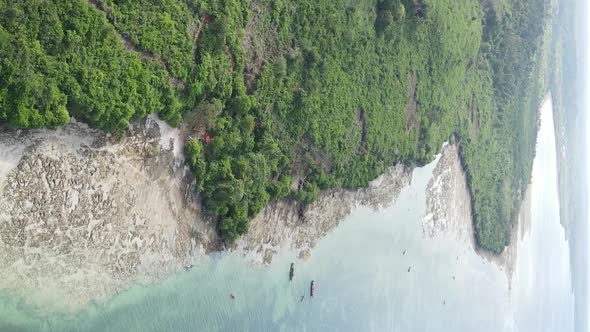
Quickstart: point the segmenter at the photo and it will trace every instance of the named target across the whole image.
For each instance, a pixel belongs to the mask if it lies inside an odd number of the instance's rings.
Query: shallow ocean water
[[[510,331],[518,329],[524,331],[566,331],[570,323],[573,304],[566,243],[559,231],[558,206],[554,201],[552,182],[556,180],[554,145],[547,119],[543,120],[533,178],[533,223],[530,232],[519,241],[519,255],[511,291],[506,275],[499,267],[475,254],[468,243],[447,237],[428,238],[422,234],[422,222],[426,207],[425,193],[435,162],[414,171],[412,185],[404,189],[394,206],[380,211],[359,208],[316,246],[308,260],[297,260],[292,252],[286,250],[278,253],[269,267],[253,267],[248,258],[235,253],[215,255],[201,258],[192,269],[152,286],[137,286],[116,296],[106,305],[92,305],[74,315],[56,313],[46,307],[41,314],[21,301],[6,294],[0,299],[0,330],[49,331]],[[295,279],[289,284],[288,274],[290,262],[295,262]],[[317,282],[315,298],[309,298],[310,280]],[[543,113],[543,119],[551,116],[550,110]]]

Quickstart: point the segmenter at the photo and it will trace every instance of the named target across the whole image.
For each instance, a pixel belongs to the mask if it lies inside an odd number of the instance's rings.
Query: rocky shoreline
[[[390,168],[366,188],[355,190],[334,190],[322,192],[316,201],[304,207],[294,202],[283,201],[270,204],[252,221],[248,234],[232,244],[224,244],[216,234],[214,221],[202,214],[190,176],[182,161],[182,135],[153,116],[134,124],[125,137],[117,140],[77,122],[56,130],[0,130],[0,288],[3,292],[31,299],[31,304],[55,303],[68,299],[61,310],[74,311],[91,302],[102,302],[137,283],[151,283],[181,270],[209,252],[227,250],[253,254],[256,264],[268,264],[281,247],[295,251],[301,259],[307,257],[316,243],[357,207],[364,206],[379,209],[394,204],[401,190],[412,182],[412,169],[399,165]],[[424,219],[424,236],[440,236],[446,232],[459,230],[458,238],[473,243],[469,196],[456,145],[446,145],[428,187],[427,202],[429,212]],[[510,267],[513,261],[499,262]]]
[[[394,203],[403,188],[410,185],[412,176],[412,170],[402,165],[398,165],[388,169],[385,173],[370,183],[368,187],[356,190],[349,190],[339,189],[322,192],[316,201],[306,206],[301,211],[298,203],[283,201],[270,204],[252,221],[248,233],[236,242],[231,249],[259,253],[256,263],[269,264],[274,254],[281,248],[286,247],[297,252],[299,258],[306,258],[318,241],[334,228],[357,207],[364,206],[376,209],[388,207]]]
[[[483,249],[476,244],[472,213],[471,198],[467,183],[467,179],[459,155],[459,147],[455,144],[447,144],[443,149],[439,160],[433,172],[433,176],[427,187],[427,213],[423,220],[423,233],[425,237],[446,237],[467,243],[471,249],[484,259],[498,266],[500,270],[504,271],[510,286],[516,263],[519,236],[522,237],[529,231],[531,222],[530,205],[530,190],[526,190],[520,212],[518,225],[512,229],[510,243],[500,255]]]

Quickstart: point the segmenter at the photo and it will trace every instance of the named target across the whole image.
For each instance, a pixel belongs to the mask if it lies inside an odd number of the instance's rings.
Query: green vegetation
[[[198,6],[188,1],[167,0],[163,1],[124,1],[109,0],[105,1],[97,1],[97,5],[106,12],[108,21],[112,23],[117,31],[121,31],[121,35],[142,50],[146,50],[165,62],[167,68],[172,76],[185,81],[189,76],[193,60],[193,48],[194,42],[188,33],[188,29],[195,29],[199,23],[196,18]]]
[[[185,147],[186,160],[196,179],[206,209],[219,218],[219,229],[224,238],[233,239],[247,231],[249,221],[270,201],[287,197],[306,203],[313,201],[322,188],[364,186],[389,166],[401,162],[411,165],[426,164],[454,132],[461,137],[462,154],[472,193],[478,244],[499,253],[507,242],[511,224],[515,220],[520,194],[530,177],[537,125],[536,114],[541,87],[535,82],[539,71],[536,58],[541,46],[545,16],[545,0],[474,1],[470,0],[294,0],[165,0],[23,1],[10,5],[0,1],[0,62],[0,121],[16,127],[58,126],[68,122],[68,113],[107,131],[125,128],[129,120],[154,111],[175,125],[181,114],[193,137]]]
[[[131,119],[141,117],[147,113],[158,112],[166,119],[174,123],[180,121],[180,114],[174,90],[168,85],[167,73],[154,62],[142,60],[137,54],[125,51],[112,26],[108,24],[103,14],[81,1],[49,1],[33,0],[11,1],[1,0],[0,8],[0,122],[5,122],[14,127],[54,127],[66,124],[69,120],[69,114],[94,126],[108,130],[127,128]]]
[[[486,29],[480,53],[483,57],[478,64],[491,74],[493,93],[490,105],[485,105],[476,95],[471,110],[477,114],[480,125],[479,135],[461,135],[467,139],[462,145],[462,156],[468,176],[468,181],[472,194],[477,241],[480,246],[500,253],[509,242],[511,226],[517,221],[520,201],[531,175],[539,120],[537,110],[545,93],[544,89],[541,57],[543,49],[544,31],[549,10],[546,0],[510,1],[509,6],[503,5],[503,11],[486,11]],[[481,121],[482,116],[486,117],[486,121]]]

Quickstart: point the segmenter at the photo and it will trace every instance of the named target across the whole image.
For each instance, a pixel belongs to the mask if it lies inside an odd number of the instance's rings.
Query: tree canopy
[[[131,120],[155,112],[175,126],[183,119],[193,138],[185,147],[186,162],[194,173],[205,208],[219,219],[219,231],[231,240],[246,232],[250,221],[268,202],[287,197],[307,204],[317,197],[319,190],[337,187],[354,188],[364,186],[393,164],[424,165],[453,133],[460,137],[461,153],[471,191],[477,242],[483,247],[500,253],[508,241],[511,226],[516,219],[521,194],[530,177],[537,130],[537,110],[544,87],[538,83],[544,29],[548,8],[547,0],[359,0],[257,0],[91,0],[0,0],[0,122],[13,127],[56,127],[68,123],[70,115],[104,130],[125,130]]]

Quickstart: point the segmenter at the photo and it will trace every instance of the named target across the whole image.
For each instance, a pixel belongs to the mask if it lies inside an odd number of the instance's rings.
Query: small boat
[[[315,286],[315,281],[313,280],[311,281],[310,290],[310,296],[312,297],[314,296]]]
[[[291,263],[289,275],[289,281],[293,281],[292,280],[294,276],[294,263]]]

